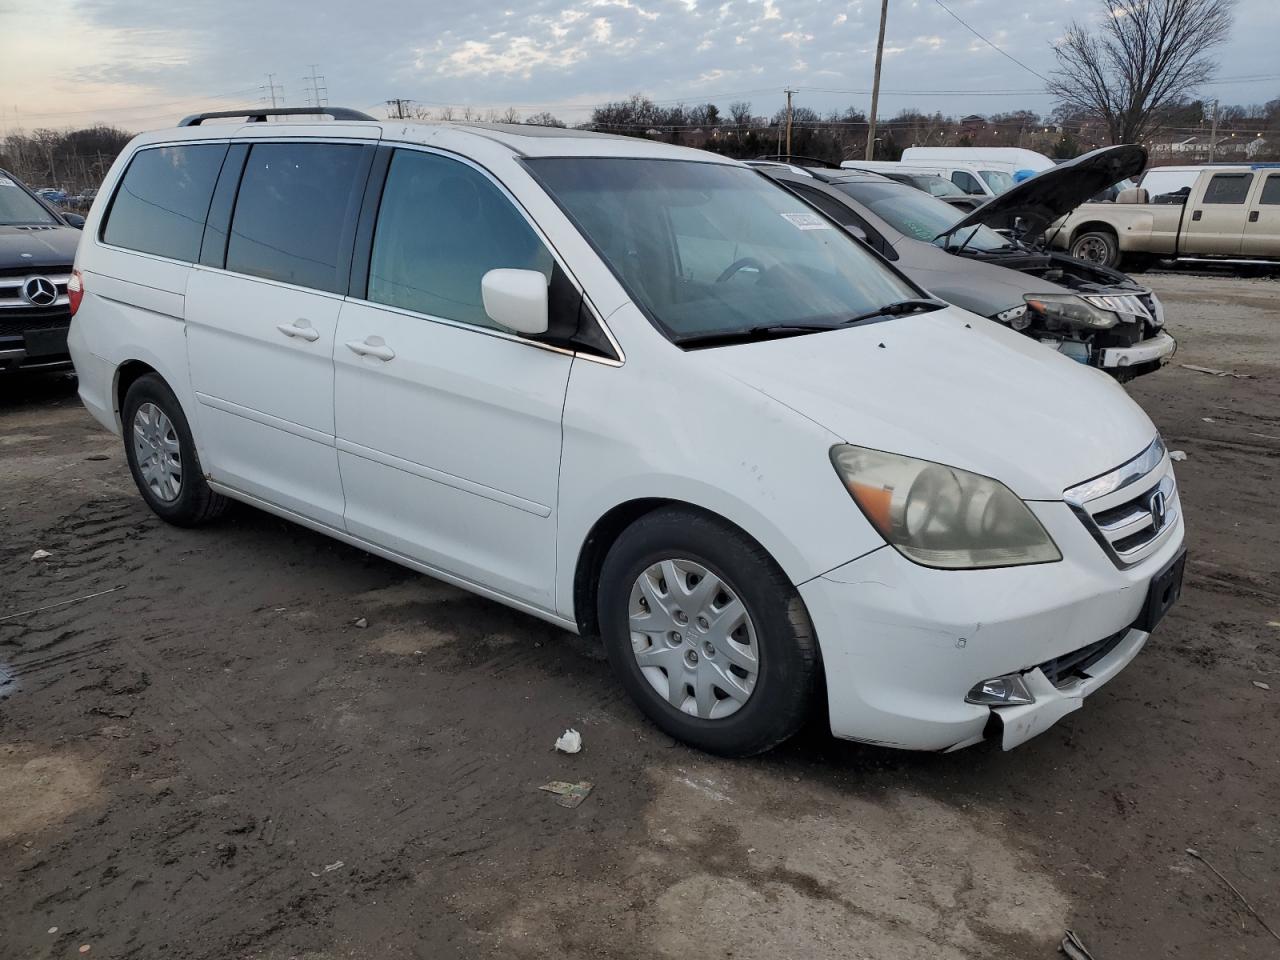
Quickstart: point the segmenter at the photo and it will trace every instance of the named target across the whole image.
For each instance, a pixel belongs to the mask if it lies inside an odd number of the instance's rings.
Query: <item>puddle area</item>
[[[0,662],[0,701],[18,690],[18,686],[17,677],[7,664]]]

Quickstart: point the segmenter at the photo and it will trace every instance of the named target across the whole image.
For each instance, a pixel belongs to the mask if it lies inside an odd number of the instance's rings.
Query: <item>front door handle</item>
[[[369,336],[363,341],[347,341],[346,346],[353,352],[361,356],[371,356],[383,361],[389,361],[395,357],[395,352],[380,336]]]
[[[1250,211],[1248,218],[1248,222],[1253,223],[1258,222],[1259,218],[1259,211]]]
[[[288,337],[300,339],[310,342],[316,341],[321,334],[304,318],[299,318],[291,324],[279,324],[276,329]]]

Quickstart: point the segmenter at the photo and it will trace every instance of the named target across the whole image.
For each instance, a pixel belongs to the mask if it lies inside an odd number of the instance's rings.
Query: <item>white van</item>
[[[904,162],[933,161],[954,161],[971,163],[978,165],[997,164],[1004,168],[1010,168],[1014,171],[1028,169],[1039,173],[1056,167],[1055,161],[1041,153],[1026,148],[1006,147],[910,147],[903,151],[902,158]]]
[[[173,524],[197,526],[237,499],[604,643],[620,683],[662,730],[705,749],[738,756],[768,749],[798,729],[822,689],[834,735],[899,747],[946,751],[994,736],[1009,748],[1044,730],[1130,663],[1179,592],[1184,525],[1169,458],[1152,422],[1116,383],[1016,333],[928,297],[877,255],[759,172],[718,155],[634,139],[531,126],[415,124],[331,109],[329,122],[207,124],[208,114],[133,140],[113,166],[89,215],[73,272],[71,347],[85,407],[123,440],[129,467],[148,507]]]

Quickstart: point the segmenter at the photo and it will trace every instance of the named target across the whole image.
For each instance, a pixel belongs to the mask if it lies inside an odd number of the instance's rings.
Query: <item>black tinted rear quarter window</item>
[[[1213,176],[1207,189],[1203,202],[1207,204],[1240,204],[1244,203],[1252,181],[1252,174],[1246,173],[1231,173],[1229,174],[1217,174]]]
[[[367,149],[357,144],[300,142],[254,144],[246,161],[231,225],[226,262],[227,270],[336,293],[344,293],[350,263],[350,247],[369,160]]]
[[[1280,205],[1280,173],[1273,173],[1268,176],[1264,184],[1259,203],[1271,205]]]
[[[103,242],[128,249],[194,262],[198,257],[205,221],[217,176],[228,147],[227,143],[209,143],[142,149],[135,154],[114,196],[101,234]]]

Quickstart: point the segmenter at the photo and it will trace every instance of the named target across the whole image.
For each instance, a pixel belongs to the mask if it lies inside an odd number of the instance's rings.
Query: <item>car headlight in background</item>
[[[994,314],[992,319],[1008,325],[1013,329],[1020,331],[1029,326],[1032,319],[1026,304],[1021,304]]]
[[[830,450],[833,465],[860,509],[885,540],[910,560],[925,566],[947,569],[968,569],[1054,562],[1062,559],[1059,550],[1030,509],[1007,488],[996,480],[949,466],[850,445],[837,445]]]
[[[1098,308],[1081,297],[1071,294],[1028,295],[1024,297],[1029,308],[1049,320],[1057,321],[1058,325],[1074,328],[1108,329],[1120,322],[1120,316],[1111,310]]]

